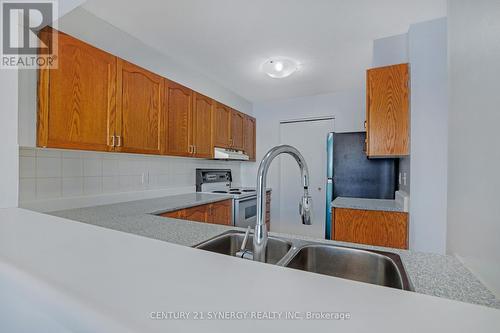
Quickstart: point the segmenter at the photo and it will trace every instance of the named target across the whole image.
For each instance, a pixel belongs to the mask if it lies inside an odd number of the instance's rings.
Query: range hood
[[[249,160],[249,156],[247,155],[242,151],[224,148],[215,147],[214,150],[214,158],[216,159],[229,160],[238,160],[245,161]]]

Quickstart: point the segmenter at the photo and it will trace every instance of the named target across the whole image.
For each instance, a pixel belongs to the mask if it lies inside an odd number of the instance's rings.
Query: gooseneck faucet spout
[[[307,165],[304,158],[296,148],[288,145],[281,145],[273,148],[267,152],[260,164],[257,175],[257,219],[254,233],[253,244],[253,261],[265,262],[267,242],[268,238],[268,231],[265,224],[266,204],[266,181],[267,175],[270,165],[274,158],[281,154],[286,153],[294,157],[299,166],[301,174],[301,180],[303,187],[303,195],[299,204],[299,214],[304,225],[311,225],[311,205],[312,201],[309,192],[309,173]]]

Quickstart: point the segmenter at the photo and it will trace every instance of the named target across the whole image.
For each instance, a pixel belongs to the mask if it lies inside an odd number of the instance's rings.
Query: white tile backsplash
[[[57,198],[61,197],[62,193],[62,178],[36,178],[36,195],[37,199],[42,199]]]
[[[82,177],[83,175],[83,163],[82,159],[78,158],[63,158],[62,161],[62,177]]]
[[[35,178],[36,176],[36,159],[37,158],[33,157],[20,156],[19,170],[19,174],[20,178]]]
[[[233,169],[233,182],[239,185],[241,162],[216,161],[188,158],[110,153],[20,147],[20,198],[21,202],[39,201],[53,198],[68,197],[91,196],[103,194],[124,192],[195,187],[195,168],[216,168]]]
[[[20,201],[31,201],[36,200],[36,179],[34,178],[27,178],[25,179],[20,179],[19,185],[19,189]]]
[[[63,178],[62,181],[62,197],[81,196],[83,193],[83,178],[81,177],[72,177],[70,178]]]
[[[43,155],[39,157],[37,153],[36,162],[36,178],[60,178],[62,175],[62,162],[61,158],[47,157],[43,156]]]
[[[102,193],[102,177],[83,177],[83,193],[86,195],[98,194]]]
[[[102,176],[102,159],[90,158],[83,160],[83,175],[86,177],[98,177]]]

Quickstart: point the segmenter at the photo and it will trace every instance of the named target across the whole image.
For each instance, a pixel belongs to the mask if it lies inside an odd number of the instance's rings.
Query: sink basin
[[[326,245],[312,244],[301,247],[290,260],[285,263],[284,266],[291,268],[348,279],[384,286],[400,289],[411,290],[410,284],[401,261],[398,255],[379,251],[363,250],[345,247]]]
[[[240,232],[228,232],[195,246],[196,248],[222,254],[234,256],[238,250],[239,251],[244,238],[244,233]],[[272,237],[268,238],[266,257],[266,263],[277,264],[289,251],[292,247],[292,243],[285,240]],[[250,235],[246,247],[247,250],[252,250],[253,235]]]

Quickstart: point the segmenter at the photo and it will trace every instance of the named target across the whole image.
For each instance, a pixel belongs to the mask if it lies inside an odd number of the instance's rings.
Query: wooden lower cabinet
[[[334,208],[332,212],[332,239],[340,241],[404,249],[408,249],[408,213],[385,211],[375,211],[340,208]]]
[[[224,200],[226,201],[217,202],[209,205],[208,223],[216,224],[231,225],[233,224],[232,217],[232,200]]]
[[[204,205],[200,205],[188,208],[160,214],[160,216],[165,217],[181,219],[192,221],[215,224],[228,225],[233,225],[232,214],[232,199],[226,200]]]

